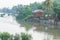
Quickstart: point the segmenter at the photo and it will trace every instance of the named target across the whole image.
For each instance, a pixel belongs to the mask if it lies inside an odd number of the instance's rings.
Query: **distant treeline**
[[[0,9],[0,13],[14,13],[15,11],[11,9],[7,8],[2,8],[4,9]]]
[[[40,3],[34,2],[36,3],[32,3],[29,5],[25,5],[19,4],[21,5],[14,6],[10,9],[5,7],[6,8],[0,9],[0,13],[16,13],[22,9],[28,6],[32,8],[32,10],[40,9],[44,9],[42,8],[43,4],[41,3]],[[52,0],[55,1],[54,4],[54,6],[56,6],[58,2],[59,5],[60,3],[59,4],[60,0]],[[44,2],[43,1],[43,3],[44,3]]]
[[[23,9],[23,8],[28,6],[32,8],[33,10],[42,8],[41,4],[36,2],[34,3],[33,3],[29,5],[21,5],[13,6],[11,9],[7,8],[0,9],[0,13],[16,13],[20,10]]]

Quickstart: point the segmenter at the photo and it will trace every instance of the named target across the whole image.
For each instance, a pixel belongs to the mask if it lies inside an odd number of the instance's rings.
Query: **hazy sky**
[[[10,8],[16,5],[21,4],[28,5],[30,3],[37,2],[41,2],[45,0],[0,0],[0,8],[4,8],[5,7]]]

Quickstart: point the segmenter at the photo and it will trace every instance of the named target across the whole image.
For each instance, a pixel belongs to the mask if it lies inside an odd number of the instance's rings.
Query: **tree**
[[[47,16],[48,20],[50,16],[52,20],[52,14],[54,14],[53,7],[53,0],[46,0],[47,1],[43,2],[42,6],[45,14],[46,15],[47,13],[48,17]]]
[[[55,13],[57,21],[58,20],[60,20],[60,3],[54,2],[54,3],[53,7],[54,5],[53,9]]]
[[[51,10],[53,6],[53,4],[52,0],[45,0],[47,1],[43,2],[43,4],[42,4],[44,9]]]
[[[30,4],[30,6],[32,9],[33,10],[42,9],[42,5],[40,3],[34,2],[36,3]]]
[[[46,11],[49,15],[50,14],[52,10],[53,4],[52,0],[45,0],[47,1],[43,2],[42,6],[43,4],[43,8],[45,12]]]
[[[32,9],[30,7],[26,7],[20,11],[16,17],[17,22],[19,22],[23,21],[24,23],[25,19],[26,19],[31,16],[32,16]]]

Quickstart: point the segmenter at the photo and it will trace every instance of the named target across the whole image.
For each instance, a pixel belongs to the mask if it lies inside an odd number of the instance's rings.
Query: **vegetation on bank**
[[[22,25],[26,24],[27,22],[33,25],[35,24],[35,23],[36,22],[32,22],[38,19],[33,19],[34,16],[33,15],[32,11],[40,9],[44,11],[44,16],[43,16],[45,19],[45,15],[49,15],[47,17],[48,20],[50,15],[51,18],[49,18],[55,20],[59,21],[60,19],[60,4],[58,2],[50,0],[47,0],[42,3],[41,4],[36,2],[32,4],[28,5],[22,5],[18,6],[20,5],[13,7],[13,9],[17,9],[18,11],[17,10],[17,15],[15,15],[16,19],[17,22],[21,24],[22,22]],[[40,20],[36,21],[38,22]],[[36,23],[37,24],[38,24],[40,23]],[[31,18],[31,22],[30,20]],[[57,15],[57,16],[56,17],[56,15]],[[27,25],[28,25],[28,24],[27,23]]]
[[[55,0],[47,0],[45,1],[41,3],[34,2],[36,3],[32,3],[29,5],[21,5],[13,6],[11,10],[10,8],[11,11],[9,12],[8,9],[7,8],[3,8],[4,13],[6,11],[7,13],[7,11],[10,13],[12,11],[13,11],[11,15],[15,16],[16,17],[16,21],[20,24],[23,24],[21,25],[26,26],[27,29],[29,29],[32,25],[37,24],[38,26],[40,19],[39,18],[37,19],[34,19],[34,13],[33,15],[32,11],[41,9],[42,10],[44,11],[44,15],[43,16],[45,20],[47,18],[48,20],[50,16],[51,18],[50,19],[56,20],[60,21],[60,3],[59,2],[55,2],[59,0],[53,1]],[[38,22],[36,24],[35,20]],[[3,14],[0,16],[3,17]],[[49,15],[46,17],[44,16]],[[4,12],[4,10],[5,10],[5,11]],[[31,21],[30,22],[30,20],[31,20]],[[8,14],[8,15],[9,15],[9,14]]]
[[[21,35],[19,34],[14,34],[16,35],[10,34],[7,32],[2,32],[4,33],[0,33],[0,39],[3,40],[31,40],[32,38],[33,37],[29,34],[25,33],[21,33]]]

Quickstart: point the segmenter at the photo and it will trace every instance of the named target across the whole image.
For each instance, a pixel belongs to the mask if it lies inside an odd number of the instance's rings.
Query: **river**
[[[0,32],[7,32],[14,35],[16,33],[20,34],[21,33],[23,32],[31,34],[33,38],[31,39],[34,40],[54,40],[54,35],[50,34],[48,34],[48,33],[44,31],[45,32],[40,32],[33,30],[37,28],[35,27],[31,28],[28,32],[24,29],[26,28],[19,26],[21,25],[17,23],[15,19],[11,16],[3,16],[5,17],[0,17]],[[59,38],[59,40],[60,40],[60,39]]]

